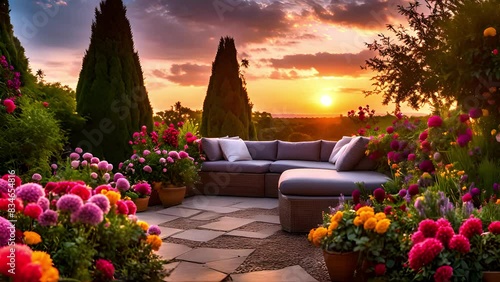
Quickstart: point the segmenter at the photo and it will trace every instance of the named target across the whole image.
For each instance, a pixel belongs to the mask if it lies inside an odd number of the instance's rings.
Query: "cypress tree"
[[[95,9],[95,19],[92,24],[90,45],[84,57],[76,92],[77,106],[78,113],[87,119],[85,129],[80,133],[78,145],[115,164],[129,157],[131,149],[128,144],[133,132],[139,130],[142,125],[152,128],[152,110],[144,84],[144,79],[138,53],[134,51],[134,46],[130,24],[126,16],[126,8],[121,0],[105,0],[100,3],[100,9]]]
[[[0,56],[2,55],[6,57],[7,61],[13,66],[16,72],[20,72],[21,76],[21,81],[24,86],[26,80],[33,77],[28,71],[28,60],[25,55],[25,51],[17,37],[15,37],[13,31],[13,27],[10,20],[10,14],[9,4],[8,0],[0,0]]]
[[[220,41],[215,59],[212,65],[212,72],[204,102],[201,129],[200,128],[201,135],[208,137],[218,137],[226,135],[233,136],[239,136],[243,139],[255,139],[255,130],[251,118],[253,105],[250,103],[245,85],[244,79],[240,71],[240,66],[237,60],[237,52],[233,38],[227,37],[222,37]]]

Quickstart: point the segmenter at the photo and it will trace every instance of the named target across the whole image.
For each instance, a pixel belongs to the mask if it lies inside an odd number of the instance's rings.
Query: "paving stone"
[[[181,262],[172,262],[170,263],[164,264],[163,266],[163,270],[164,270],[168,273],[174,270],[180,263]]]
[[[233,272],[245,261],[247,257],[243,256],[244,257],[241,257],[229,259],[214,261],[206,263],[206,267],[207,266],[213,269],[224,273],[229,274]]]
[[[216,238],[224,234],[224,232],[208,230],[191,229],[171,236],[173,238],[183,239],[188,240],[202,242],[206,242]]]
[[[159,250],[156,253],[166,260],[170,260],[176,258],[176,257],[181,255],[192,250],[193,249],[189,247],[181,244],[167,243],[163,243]]]
[[[181,262],[170,275],[163,280],[166,281],[192,281],[215,282],[219,282],[223,280],[227,277],[227,274],[214,270],[204,265],[194,263],[186,262]]]
[[[230,207],[221,207],[213,206],[209,206],[204,209],[204,210],[223,214],[235,212],[240,210],[242,209]]]
[[[218,222],[214,222],[200,226],[198,227],[201,228],[224,231],[230,231],[250,223],[256,221],[252,219],[248,219],[229,217],[221,217]]]
[[[203,212],[201,213],[196,215],[192,217],[189,218],[192,219],[197,220],[201,220],[205,221],[215,219],[221,217],[222,215],[217,213],[211,212]]]
[[[180,218],[176,216],[159,214],[155,212],[156,213],[147,213],[137,214],[138,219],[146,222],[150,225],[158,225]]]
[[[226,235],[233,236],[242,237],[259,239],[263,239],[268,237],[272,235],[272,234],[258,232],[244,231],[237,230],[234,230],[226,234]]]
[[[182,217],[189,217],[199,213],[201,212],[198,210],[189,209],[177,207],[169,207],[171,208],[164,209],[157,212],[157,213],[175,216]]]
[[[251,272],[242,274],[231,274],[232,281],[237,282],[252,282],[256,281],[277,282],[286,281],[309,282],[318,281],[310,275],[301,267],[296,265],[277,270],[271,270]]]
[[[240,203],[244,201],[241,197],[221,196],[211,196],[197,195],[197,196],[184,200],[182,205],[197,209],[204,209],[209,206],[225,207]]]
[[[255,249],[227,249],[205,248],[197,248],[185,253],[181,256],[177,257],[177,259],[182,260],[199,263],[204,263],[229,259],[249,256]]]
[[[278,199],[264,198],[249,198],[242,202],[228,207],[235,208],[245,209],[250,208],[272,209],[279,207],[278,206]]]
[[[279,216],[271,215],[257,215],[251,218],[255,220],[256,221],[269,223],[276,224],[280,224],[280,221]]]
[[[161,234],[159,235],[162,240],[173,235],[181,232],[185,230],[182,229],[170,228],[169,227],[159,226],[160,230],[161,230]]]

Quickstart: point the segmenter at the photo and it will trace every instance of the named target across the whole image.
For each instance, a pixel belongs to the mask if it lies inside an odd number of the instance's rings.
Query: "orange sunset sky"
[[[382,106],[380,96],[365,97],[361,90],[371,89],[370,79],[374,74],[360,68],[364,61],[375,55],[366,49],[365,42],[372,42],[381,31],[387,33],[385,24],[405,24],[404,19],[397,14],[397,5],[407,5],[408,1],[398,0],[284,0],[280,1],[262,0],[124,0],[134,36],[135,45],[140,57],[150,100],[155,112],[167,109],[177,101],[193,109],[201,109],[206,92],[211,71],[211,63],[214,58],[220,37],[228,35],[235,38],[240,60],[244,58],[249,60],[250,67],[244,70],[249,95],[256,111],[266,111],[276,115],[290,114],[320,116],[344,114],[360,105],[368,104],[380,114],[393,111],[394,105]],[[32,70],[42,69],[46,75],[46,81],[66,84],[75,90],[84,53],[89,44],[90,28],[99,0],[11,0],[11,16],[15,33],[25,48]],[[402,108],[405,113],[416,112],[407,108]]]

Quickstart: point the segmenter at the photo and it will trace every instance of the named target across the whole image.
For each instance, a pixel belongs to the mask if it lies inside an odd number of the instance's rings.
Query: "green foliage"
[[[152,111],[144,84],[144,80],[138,55],[135,51],[129,22],[126,16],[126,9],[121,0],[106,0],[101,3],[95,14],[96,18],[93,24],[90,45],[85,55],[76,92],[77,106],[78,113],[87,119],[85,127],[75,138],[78,146],[90,152],[115,164],[129,156],[132,149],[127,144],[128,138],[132,135],[133,131],[143,125],[152,127]]]
[[[233,136],[238,136],[246,140],[252,140],[256,138],[254,125],[251,119],[252,115],[252,105],[248,97],[246,86],[243,75],[240,71],[240,66],[237,60],[237,53],[233,37],[223,37],[220,41],[215,59],[212,65],[212,73],[203,107],[203,112],[200,132],[202,136],[211,137],[218,137],[226,135]]]
[[[44,175],[50,174],[50,169],[49,165],[51,158],[56,157],[61,151],[66,140],[53,114],[41,105],[26,97],[17,99],[22,110],[20,114],[12,115],[0,114],[0,119],[4,119],[0,133],[0,167],[0,171],[6,171],[12,169],[16,169],[20,175],[25,174],[30,175],[34,173],[40,173]]]
[[[188,120],[192,120],[196,125],[201,123],[202,110],[193,110],[187,107],[182,106],[179,101],[172,106],[170,110],[161,111],[156,113],[153,120],[160,122],[164,122],[167,124],[176,124],[180,122],[185,122]]]

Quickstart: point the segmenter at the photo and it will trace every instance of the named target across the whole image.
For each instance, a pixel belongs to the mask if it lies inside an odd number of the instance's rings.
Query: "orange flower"
[[[332,215],[331,222],[337,222],[337,223],[341,221],[343,217],[343,212],[341,211],[337,211],[333,217]]]
[[[485,29],[483,33],[484,37],[489,37],[489,36],[493,37],[496,36],[497,33],[495,28],[491,27],[489,27]]]
[[[162,244],[162,241],[158,235],[148,235],[146,241],[151,246],[154,251],[158,251]]]
[[[318,227],[315,231],[313,235],[313,244],[316,246],[320,246],[321,244],[321,240],[327,235],[328,231],[326,228],[322,227]]]
[[[391,223],[392,222],[388,219],[383,219],[378,222],[377,223],[375,228],[375,232],[379,233],[377,234],[382,234],[386,233]]]
[[[139,220],[138,222],[137,220],[137,225],[139,225],[143,231],[147,232],[149,228],[149,226],[147,222]]]
[[[41,236],[38,233],[30,231],[26,231],[22,234],[24,235],[24,240],[27,245],[34,245],[38,244],[42,242]]]
[[[374,217],[372,217],[368,219],[364,224],[364,229],[367,230],[372,230],[376,228],[377,223],[377,219]]]
[[[363,223],[360,217],[358,216],[354,219],[353,223],[355,226],[359,226],[363,224]]]

